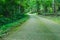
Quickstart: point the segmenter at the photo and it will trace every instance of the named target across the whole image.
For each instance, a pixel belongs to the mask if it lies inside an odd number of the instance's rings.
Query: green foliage
[[[0,0],[0,18],[1,22],[0,23],[3,24],[9,23],[15,20],[15,21],[19,19],[23,18],[25,13],[30,11],[39,13],[40,14],[44,14],[44,12],[48,13],[46,12],[53,13],[53,9],[52,4],[53,6],[52,2],[53,3],[53,0]],[[60,1],[59,0],[55,0],[54,3],[55,1],[55,8],[56,12],[58,10],[60,10]]]
[[[53,15],[53,11],[56,11],[60,10],[60,0],[55,0],[53,5],[53,0],[0,0],[0,25],[4,25],[15,21],[25,17],[25,14],[30,11],[35,12],[37,12],[39,14],[46,14],[43,12],[47,12],[46,13],[48,12],[50,15],[52,13]],[[54,8],[51,6],[54,5]],[[53,9],[54,9],[55,10],[53,10]]]
[[[25,5],[25,1],[21,0],[0,0],[0,22],[1,24],[0,25],[4,25],[15,21],[25,17],[24,13],[26,4]]]
[[[7,32],[8,32],[12,29],[10,28],[15,28],[19,25],[20,25],[29,18],[27,16],[21,19],[19,19],[19,20],[9,24],[4,25],[0,27],[0,36],[4,36],[4,33],[6,36]],[[9,19],[8,18],[8,20],[9,20]]]

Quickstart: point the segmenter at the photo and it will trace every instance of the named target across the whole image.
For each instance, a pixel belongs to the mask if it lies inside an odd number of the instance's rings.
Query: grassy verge
[[[60,16],[42,16],[50,20],[54,20],[53,21],[60,24]]]
[[[23,18],[15,22],[9,24],[3,25],[0,29],[0,37],[6,35],[10,30],[18,28],[16,27],[20,25],[28,19],[28,17],[24,17],[26,18]]]

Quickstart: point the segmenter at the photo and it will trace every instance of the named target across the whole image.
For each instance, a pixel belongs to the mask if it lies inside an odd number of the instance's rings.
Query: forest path
[[[11,34],[5,38],[3,39],[8,40],[60,40],[60,25],[48,19],[41,17],[40,17],[36,15],[30,15],[30,18],[20,27],[21,28],[17,30],[19,31],[13,32],[15,33]]]

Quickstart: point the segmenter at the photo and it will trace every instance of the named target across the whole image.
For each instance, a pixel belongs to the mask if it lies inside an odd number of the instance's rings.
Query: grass
[[[54,21],[55,22],[60,24],[60,16],[44,16],[44,17]]]
[[[3,25],[0,29],[0,36],[2,36],[6,35],[6,33],[10,31],[12,28],[15,29],[16,29],[16,27],[20,25],[28,19],[28,17],[24,17],[26,18],[23,18],[15,22],[9,24]]]

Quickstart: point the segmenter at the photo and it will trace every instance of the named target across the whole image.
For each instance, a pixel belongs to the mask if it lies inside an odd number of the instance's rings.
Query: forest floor
[[[23,24],[22,25],[17,31],[4,38],[4,40],[60,40],[60,25],[58,23],[54,22],[53,21],[46,18],[41,17],[36,15],[30,15],[30,18]]]

